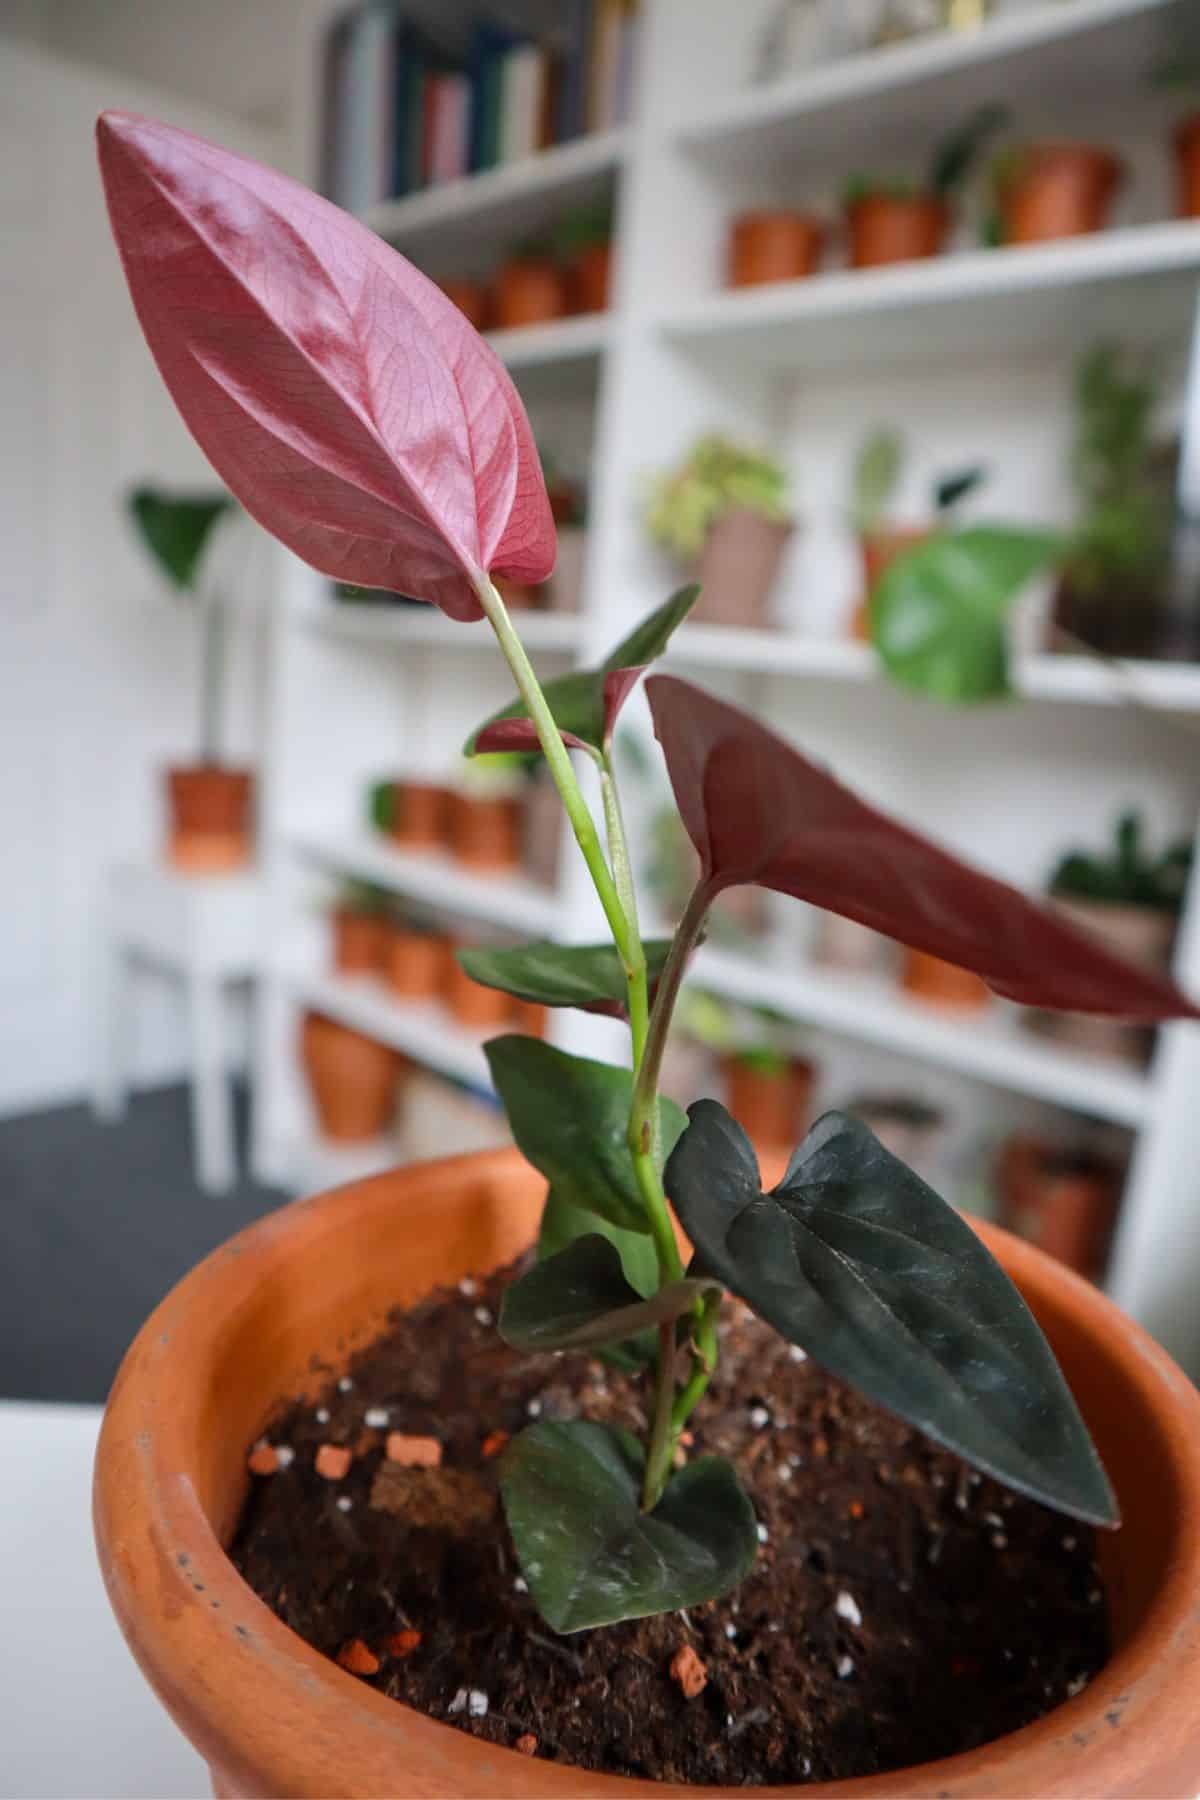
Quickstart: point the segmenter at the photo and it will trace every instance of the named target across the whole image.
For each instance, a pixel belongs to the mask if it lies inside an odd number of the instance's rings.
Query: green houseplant
[[[902,434],[892,427],[880,426],[867,435],[856,454],[852,470],[850,522],[858,542],[862,561],[863,591],[852,616],[851,633],[858,639],[870,638],[870,599],[889,566],[904,552],[925,541],[933,529],[947,529],[952,522],[954,509],[986,480],[986,470],[976,465],[934,479],[930,512],[936,524],[900,525],[889,514],[902,473],[905,449]]]
[[[645,509],[646,531],[683,567],[696,572],[702,593],[694,614],[696,621],[760,628],[768,623],[768,601],[793,525],[788,505],[788,476],[780,462],[765,451],[713,433],[698,439],[680,465],[655,479]]]
[[[188,596],[197,610],[201,633],[197,764],[169,768],[166,779],[169,815],[169,852],[173,863],[184,869],[206,871],[237,867],[248,859],[251,849],[252,776],[246,771],[224,766],[219,753],[224,684],[224,599],[207,573],[215,530],[234,505],[229,493],[180,494],[143,484],[128,494],[128,513],[148,554],[178,593]]]
[[[697,598],[684,588],[624,636],[599,666],[540,685],[492,578],[543,580],[553,559],[553,528],[528,423],[502,366],[434,288],[369,232],[281,177],[163,125],[109,114],[99,140],[110,210],[141,324],[177,402],[217,467],[259,521],[333,577],[390,587],[400,566],[452,619],[488,618],[518,689],[514,702],[471,735],[468,754],[521,750],[546,757],[611,935],[596,945],[533,944],[472,954],[470,974],[517,998],[602,1011],[628,1022],[630,1064],[605,1064],[509,1034],[486,1046],[493,1078],[523,1156],[549,1183],[541,1225],[549,1254],[517,1271],[501,1303],[500,1335],[522,1354],[608,1350],[653,1333],[642,1429],[629,1431],[590,1416],[535,1418],[498,1451],[499,1484],[522,1579],[547,1626],[561,1635],[704,1604],[745,1578],[762,1546],[752,1506],[731,1462],[685,1452],[722,1354],[721,1295],[730,1290],[787,1342],[1013,1489],[1088,1522],[1114,1527],[1118,1503],[1066,1380],[1033,1317],[981,1238],[853,1119],[829,1113],[799,1145],[780,1184],[764,1193],[752,1143],[721,1105],[702,1100],[685,1116],[658,1095],[658,1074],[682,980],[717,895],[745,883],[807,899],[973,968],[1014,999],[1150,1017],[1198,1015],[1166,981],[1129,967],[1002,883],[979,874],[875,810],[751,717],[673,677],[652,676],[646,690],[677,803],[699,859],[698,880],[672,940],[645,942],[610,750],[619,710]],[[281,1361],[327,1351],[389,1284],[413,1301],[434,1282],[467,1277],[474,1253],[501,1262],[523,1243],[531,1189],[513,1163],[450,1160],[405,1183],[398,1239],[389,1179],[297,1208],[199,1271],[175,1307],[179,1333],[153,1321],[121,1377],[100,1457],[96,1515],[113,1602],[161,1690],[215,1763],[222,1792],[393,1791],[402,1780],[436,1794],[585,1792],[574,1779],[454,1733],[487,1713],[466,1690],[449,1705],[450,1731],[357,1688],[257,1606],[247,1625],[212,1528],[236,1511],[223,1440],[257,1430]],[[1068,1294],[1056,1311],[1064,1347],[1099,1341],[1095,1302]],[[195,349],[219,333],[232,404],[213,411],[210,370]],[[281,1243],[304,1241],[308,1268],[258,1284]],[[168,275],[183,233],[191,255],[191,306],[177,307]],[[1164,1647],[1161,1675],[1191,1721],[1197,1696]],[[602,807],[597,821],[577,780],[572,752],[593,764]],[[1196,1409],[1150,1358],[1186,1438]],[[177,1396],[155,1400],[153,1427],[132,1423],[167,1367]],[[1027,1738],[1037,1768],[1061,1734],[1053,1724]],[[1127,1454],[1120,1471],[1131,1505],[1141,1507]],[[694,1246],[685,1264],[671,1208]],[[1158,1739],[1137,1768],[1153,1780]],[[396,379],[405,366],[421,371],[418,390]]]
[[[966,180],[986,141],[1007,119],[1007,110],[996,104],[981,106],[936,145],[924,181],[863,173],[854,174],[842,195],[849,239],[849,262],[853,268],[866,268],[935,256],[942,250],[951,224],[953,201]]]

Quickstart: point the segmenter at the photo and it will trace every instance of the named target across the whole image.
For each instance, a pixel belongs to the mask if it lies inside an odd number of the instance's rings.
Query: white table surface
[[[5,1626],[0,1634],[0,1798],[13,1800],[210,1800],[207,1770],[157,1702],[129,1654],[108,1606],[93,1546],[90,1496],[92,1466],[101,1413],[94,1407],[0,1402],[0,1602]]]

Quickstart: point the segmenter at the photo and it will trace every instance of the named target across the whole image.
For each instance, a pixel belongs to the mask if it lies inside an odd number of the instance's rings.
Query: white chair
[[[193,1156],[197,1182],[211,1193],[226,1190],[237,1177],[225,1026],[226,986],[255,978],[260,960],[260,879],[253,871],[193,876],[166,867],[126,865],[110,874],[104,917],[104,993],[93,1107],[100,1118],[115,1120],[123,1114],[128,1096],[130,1031],[139,965],[149,965],[175,974],[184,985],[188,1018]]]

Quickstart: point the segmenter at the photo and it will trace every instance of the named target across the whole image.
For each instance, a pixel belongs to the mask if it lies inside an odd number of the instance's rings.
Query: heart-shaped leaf
[[[1200,1015],[1179,990],[1152,971],[1129,964],[1057,915],[952,856],[869,805],[749,715],[675,677],[658,675],[647,683],[648,698],[681,816],[701,860],[701,878],[711,898],[730,886],[752,883],[796,896],[979,974],[997,991],[1024,1004],[1149,1020]]]
[[[1120,1522],[1116,1502],[1084,1423],[1046,1340],[1013,1284],[965,1221],[855,1119],[831,1112],[818,1121],[793,1157],[781,1185],[764,1195],[751,1142],[722,1106],[706,1099],[689,1109],[689,1126],[666,1167],[666,1189],[705,1266],[787,1339],[800,1345],[822,1366],[1001,1482],[1061,1511],[1104,1526]]]
[[[1011,604],[1035,574],[1044,568],[1060,546],[1051,534],[981,526],[936,533],[898,558],[886,569],[871,599],[871,637],[888,671],[903,685],[939,700],[956,703],[1004,697],[1011,692],[1008,679],[1007,624]]]
[[[640,1511],[643,1459],[640,1447],[630,1435],[589,1422],[542,1422],[523,1431],[506,1447],[501,1466],[501,1493],[520,1564],[537,1608],[554,1631],[568,1633],[699,1604],[726,1592],[747,1576],[758,1552],[754,1512],[731,1464],[714,1456],[697,1459],[672,1476],[652,1514]]]
[[[573,1204],[552,1189],[547,1194],[540,1226],[537,1250],[539,1260],[544,1261],[564,1250],[578,1239],[588,1235],[600,1235],[613,1245],[619,1255],[625,1279],[639,1297],[644,1298],[655,1292],[659,1275],[657,1254],[651,1237],[642,1233],[621,1230],[597,1214]],[[658,1342],[656,1330],[645,1330],[618,1344],[609,1345],[597,1353],[603,1360],[628,1371],[636,1371],[656,1362]]]
[[[479,983],[532,1002],[552,1006],[571,1007],[621,1017],[626,1010],[626,985],[620,957],[612,944],[564,946],[550,942],[539,942],[498,950],[471,948],[457,951],[458,960],[469,975]],[[653,993],[670,949],[670,940],[650,940],[644,945],[650,989]]]
[[[508,1034],[484,1045],[493,1081],[504,1106],[517,1146],[564,1200],[598,1214],[622,1229],[644,1232],[649,1229],[626,1138],[632,1097],[632,1078],[628,1069],[570,1055],[538,1039]],[[686,1126],[685,1116],[674,1103],[662,1097],[658,1103],[663,1154],[668,1154]]]
[[[556,536],[536,448],[522,404],[502,364],[442,292],[367,228],[285,176],[179,130],[132,115],[110,111],[98,123],[98,149],[111,221],[143,332],[182,415],[221,477],[250,514],[304,560],[335,580],[430,599],[456,619],[481,617],[475,586],[489,571],[523,582],[540,582],[552,572]]]
[[[584,1235],[558,1254],[539,1262],[505,1291],[498,1326],[505,1341],[521,1351],[580,1349],[615,1344],[637,1333],[670,1322],[691,1311],[696,1300],[720,1284],[710,1280],[681,1278],[643,1296],[627,1282],[618,1250],[604,1235]]]
[[[599,751],[610,741],[619,713],[647,665],[663,653],[673,633],[695,603],[700,591],[695,583],[680,589],[645,619],[612,651],[600,669],[573,672],[543,685],[545,697],[566,744]],[[537,750],[540,743],[524,702],[518,699],[496,713],[469,737],[463,751],[468,756],[495,750]]]
[[[201,496],[173,495],[145,485],[133,491],[129,498],[130,509],[153,556],[177,587],[188,591],[194,586],[201,558],[217,520],[234,504],[227,494]]]

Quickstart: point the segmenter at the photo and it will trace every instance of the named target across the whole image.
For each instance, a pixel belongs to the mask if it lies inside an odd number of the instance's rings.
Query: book
[[[622,33],[626,10],[622,0],[595,0],[588,71],[586,130],[596,132],[606,130],[615,123],[616,92]]]
[[[593,0],[564,0],[562,69],[554,141],[564,143],[582,135],[587,129],[588,94],[588,70],[593,32]]]
[[[502,63],[498,160],[502,163],[518,161],[530,155],[538,147],[544,74],[544,52],[535,43],[523,43],[512,48],[505,55]]]
[[[500,156],[501,109],[502,103],[501,84],[504,59],[508,52],[526,40],[522,35],[487,20],[479,20],[474,27],[467,66],[471,89],[469,157],[469,170],[476,172],[495,166]]]
[[[433,77],[434,89],[433,111],[428,178],[431,184],[455,180],[466,174],[469,124],[470,84],[465,71],[458,70]]]

